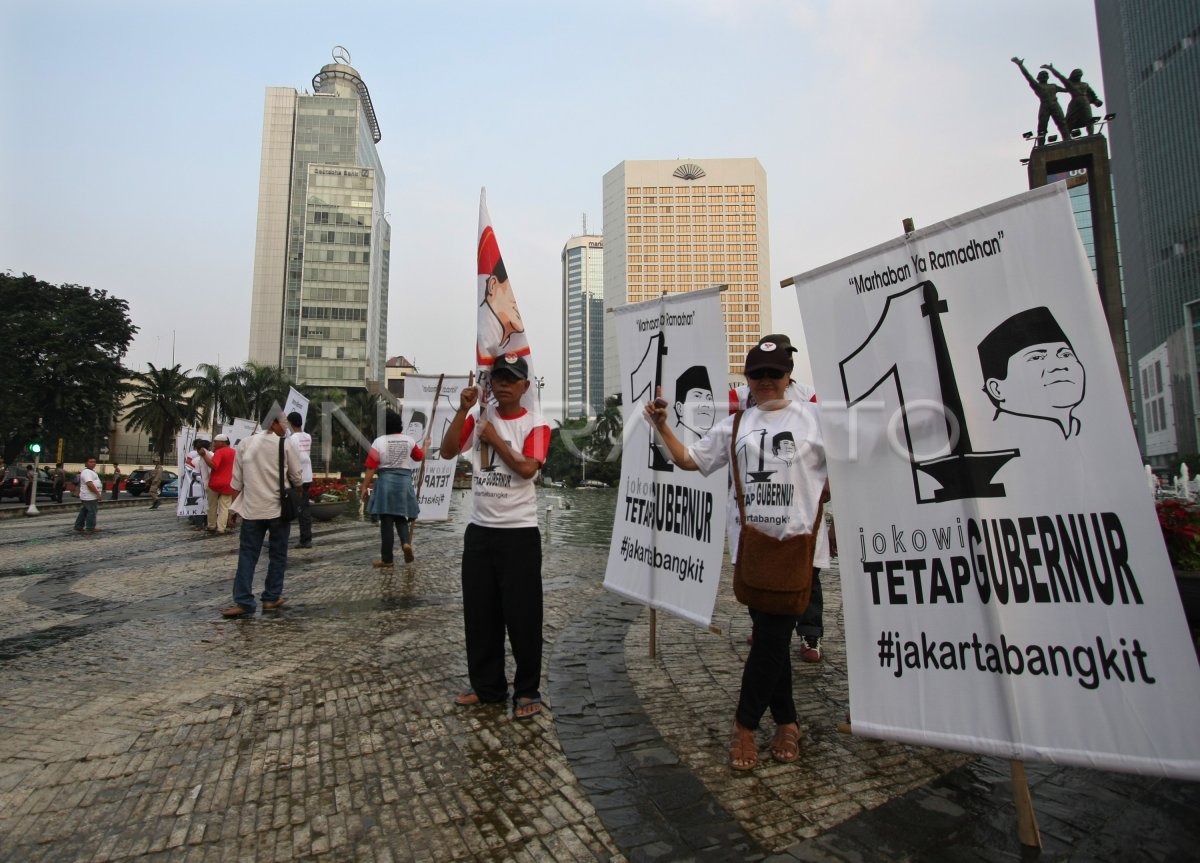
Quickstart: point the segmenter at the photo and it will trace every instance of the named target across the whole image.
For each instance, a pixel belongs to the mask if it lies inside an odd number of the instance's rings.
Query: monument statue
[[[1036,81],[1026,68],[1023,59],[1014,56],[1011,61],[1017,65],[1040,101],[1038,120],[1036,146],[1043,146],[1045,142],[1048,120],[1052,117],[1063,141],[1070,139],[1066,120],[1058,101],[1058,93],[1069,91],[1049,81],[1049,74],[1044,70],[1039,72]]]
[[[1067,79],[1051,64],[1045,64],[1040,68],[1047,69],[1062,82],[1066,92],[1071,94],[1066,114],[1067,125],[1070,130],[1086,128],[1088,136],[1094,134],[1094,125],[1097,119],[1093,116],[1089,105],[1099,107],[1103,104],[1091,87],[1082,80],[1083,73],[1081,69],[1074,69]]]

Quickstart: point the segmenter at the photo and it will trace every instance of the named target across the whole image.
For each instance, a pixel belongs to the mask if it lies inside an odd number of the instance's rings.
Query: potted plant
[[[315,519],[324,521],[329,520],[346,511],[348,505],[352,499],[352,489],[346,481],[341,479],[314,480],[311,484],[308,491],[310,512]]]
[[[1200,629],[1200,506],[1191,502],[1172,499],[1164,499],[1156,502],[1156,509],[1188,623],[1193,630]]]

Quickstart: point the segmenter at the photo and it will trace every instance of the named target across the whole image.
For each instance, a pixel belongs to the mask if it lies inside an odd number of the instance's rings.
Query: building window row
[[[305,319],[328,320],[367,321],[367,310],[362,308],[349,308],[310,306],[305,305],[301,311],[301,317]]]

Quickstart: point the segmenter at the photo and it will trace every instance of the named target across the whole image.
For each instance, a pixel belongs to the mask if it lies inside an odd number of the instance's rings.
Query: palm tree
[[[129,428],[146,432],[159,459],[164,460],[180,429],[197,421],[200,414],[189,395],[195,385],[195,380],[177,364],[170,368],[158,368],[150,362],[147,372],[135,374],[132,389],[132,398],[125,411]]]
[[[226,395],[226,411],[235,415],[260,421],[274,404],[282,405],[286,401],[290,380],[288,374],[280,368],[248,361],[245,365],[231,370],[228,376],[232,384],[232,390]]]
[[[196,369],[201,374],[193,379],[195,384],[192,394],[192,402],[200,413],[202,427],[217,430],[215,425],[231,418],[228,403],[237,384],[236,371],[224,372],[218,364],[200,363]]]

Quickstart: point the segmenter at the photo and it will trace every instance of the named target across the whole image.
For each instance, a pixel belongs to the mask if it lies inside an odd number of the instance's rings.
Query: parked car
[[[130,473],[124,484],[124,491],[135,497],[149,492],[154,469],[137,469]],[[165,486],[177,478],[176,472],[163,469],[161,477],[160,494]]]
[[[164,470],[164,481],[160,487],[160,496],[166,498],[178,498],[178,493],[179,479],[175,474],[171,473],[172,478],[169,482],[165,481],[166,472]]]

